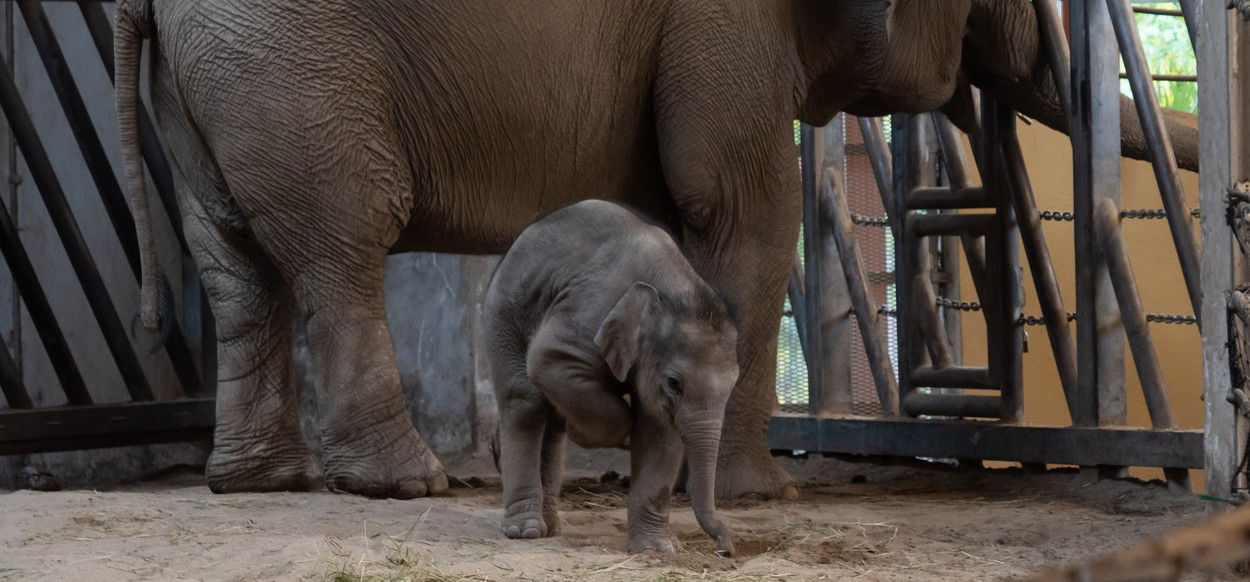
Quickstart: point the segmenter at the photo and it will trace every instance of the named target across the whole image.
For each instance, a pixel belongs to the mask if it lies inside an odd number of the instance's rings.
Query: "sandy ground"
[[[761,580],[895,580],[970,581],[1021,577],[1056,562],[1067,562],[1114,549],[1203,516],[1205,504],[1193,495],[1173,495],[1160,485],[1131,482],[1088,482],[1072,471],[1029,476],[1016,471],[964,471],[848,463],[832,460],[786,461],[788,468],[808,482],[798,502],[739,501],[725,505],[722,513],[737,534],[738,557],[717,558],[681,496],[673,514],[674,531],[686,542],[687,552],[669,557],[625,555],[624,487],[619,481],[595,479],[604,458],[572,462],[584,470],[565,487],[563,535],[538,541],[509,541],[498,534],[500,491],[496,474],[481,463],[459,468],[463,481],[446,497],[408,501],[382,501],[328,493],[212,495],[197,472],[189,470],[106,491],[28,492],[0,493],[0,580]],[[1208,572],[1187,577],[1192,580],[1232,579],[1227,574]]]

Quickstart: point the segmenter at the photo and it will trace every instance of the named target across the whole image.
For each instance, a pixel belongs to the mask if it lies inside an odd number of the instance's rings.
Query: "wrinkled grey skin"
[[[505,516],[502,529],[509,538],[536,538],[559,533],[558,504],[566,436],[583,447],[612,447],[630,441],[632,476],[628,505],[629,551],[675,552],[682,546],[668,530],[668,502],[684,456],[690,464],[688,485],[697,519],[722,552],[733,553],[731,534],[715,515],[715,472],[725,406],[738,377],[736,330],[715,290],[698,276],[669,235],[620,205],[599,201],[587,201],[559,210],[526,229],[503,259],[488,288],[485,312],[493,379],[500,408]]]
[[[738,309],[740,378],[727,406],[716,483],[719,497],[798,495],[791,479],[769,456],[763,434],[775,406],[775,347],[789,267],[794,256],[802,206],[791,120],[824,125],[840,110],[864,115],[944,109],[968,128],[967,82],[975,83],[1025,114],[1062,128],[1031,4],[1020,0],[119,0],[116,57],[122,145],[145,264],[144,321],[153,326],[154,258],[135,107],[141,38],[151,37],[153,106],[173,157],[188,243],[203,274],[220,333],[218,423],[207,479],[214,491],[297,489],[308,486],[309,453],[299,438],[291,377],[290,320],[294,306],[304,313],[319,380],[325,480],[333,490],[405,498],[444,489],[444,470],[413,428],[404,408],[393,349],[383,314],[382,272],[388,252],[501,253],[534,220],[588,196],[625,202],[670,228],[696,271]],[[1196,166],[1193,129],[1172,124],[1181,164]],[[1128,117],[1124,153],[1143,157],[1140,128]]]

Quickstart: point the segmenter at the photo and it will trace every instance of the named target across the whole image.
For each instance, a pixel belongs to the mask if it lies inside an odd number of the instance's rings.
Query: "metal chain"
[[[1127,209],[1121,211],[1120,215],[1122,219],[1141,219],[1150,220],[1167,218],[1167,214],[1166,210],[1160,209]],[[1040,212],[1039,216],[1041,220],[1052,221],[1073,222],[1075,219],[1073,212],[1045,210]],[[1198,218],[1202,217],[1199,209],[1192,209],[1190,213],[1193,217]]]
[[[1196,317],[1191,315],[1173,314],[1164,314],[1148,313],[1146,317],[1147,322],[1167,324],[1196,325],[1198,321]]]
[[[857,214],[852,214],[852,220],[853,224],[857,225],[873,227],[886,227],[890,225],[889,217],[882,217]]]
[[[1069,222],[1074,221],[1075,218],[1073,213],[1069,212],[1051,211],[1047,210],[1040,213],[1041,220],[1052,221],[1060,221]]]

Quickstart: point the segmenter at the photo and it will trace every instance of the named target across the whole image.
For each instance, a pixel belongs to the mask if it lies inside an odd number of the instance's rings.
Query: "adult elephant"
[[[318,378],[325,481],[333,490],[406,499],[446,488],[444,470],[415,431],[404,408],[392,345],[383,314],[383,263],[389,252],[501,253],[528,224],[556,209],[589,197],[625,202],[672,226],[697,270],[739,309],[740,379],[728,405],[718,465],[718,496],[796,494],[791,478],[768,457],[763,434],[775,404],[775,350],[780,312],[802,212],[791,120],[825,125],[837,111],[868,114],[948,108],[962,122],[956,88],[969,80],[988,88],[1024,113],[1061,126],[1028,0],[589,0],[580,2],[490,0],[119,0],[116,57],[124,159],[143,247],[145,324],[156,325],[154,250],[138,145],[136,105],[141,38],[153,38],[152,97],[162,132],[173,152],[187,237],[209,293],[219,332],[218,427],[206,474],[213,491],[301,489],[308,487],[310,456],[299,436],[291,377],[290,320],[295,305],[304,313]]]

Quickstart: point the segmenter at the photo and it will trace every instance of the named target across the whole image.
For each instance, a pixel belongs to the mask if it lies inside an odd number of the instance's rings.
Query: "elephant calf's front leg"
[[[502,530],[505,536],[512,539],[534,539],[554,534],[546,521],[545,510],[547,505],[542,478],[544,439],[544,431],[553,412],[539,391],[531,386],[517,386],[507,392],[500,401],[501,459],[501,473],[503,481],[504,515]]]
[[[658,419],[646,414],[638,414],[633,427],[631,439],[631,464],[632,480],[628,500],[628,549],[630,553],[653,551],[664,553],[676,553],[682,549],[681,543],[669,530],[669,507],[672,491],[683,460],[682,443],[672,427],[666,425],[666,420]]]

